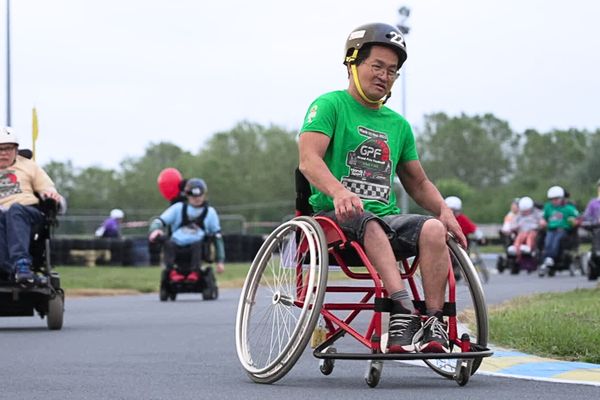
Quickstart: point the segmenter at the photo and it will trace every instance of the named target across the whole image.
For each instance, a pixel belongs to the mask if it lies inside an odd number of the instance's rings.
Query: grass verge
[[[516,298],[500,306],[491,308],[489,314],[490,342],[499,345],[542,356],[551,357],[572,361],[581,361],[600,364],[600,295],[600,288],[593,289],[579,289],[571,292],[561,293],[548,293]]]
[[[158,292],[162,267],[98,267],[64,266],[55,268],[61,278],[61,284],[67,295],[95,295],[104,294],[143,293]],[[219,287],[226,288],[242,287],[251,263],[231,263],[226,265],[225,271],[221,274],[216,274]],[[332,279],[341,279],[346,276],[339,272],[333,272],[329,274]]]

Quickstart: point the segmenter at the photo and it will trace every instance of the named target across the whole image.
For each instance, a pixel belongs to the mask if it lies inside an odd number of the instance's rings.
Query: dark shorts
[[[372,213],[366,212],[359,216],[341,223],[337,219],[334,211],[320,212],[316,215],[325,216],[337,222],[349,239],[358,241],[362,245],[364,245],[364,235],[366,223],[372,220],[377,221],[382,227],[387,234],[395,254],[399,258],[406,258],[418,255],[418,241],[423,224],[428,220],[434,218],[430,216],[411,214],[390,215],[383,217],[379,217]]]

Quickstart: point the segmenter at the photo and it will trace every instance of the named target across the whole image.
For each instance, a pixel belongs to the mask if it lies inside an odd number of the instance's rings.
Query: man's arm
[[[300,135],[299,142],[299,169],[309,182],[321,191],[333,199],[336,217],[341,220],[362,214],[363,210],[363,206],[361,200],[358,196],[347,189],[333,176],[323,159],[331,139],[324,134],[317,132],[305,132]]]
[[[452,211],[446,205],[443,198],[437,189],[427,177],[419,161],[413,160],[398,165],[397,172],[403,185],[407,192],[415,201],[419,205],[430,212],[438,218],[454,236],[461,245],[465,248],[467,247],[467,241]]]

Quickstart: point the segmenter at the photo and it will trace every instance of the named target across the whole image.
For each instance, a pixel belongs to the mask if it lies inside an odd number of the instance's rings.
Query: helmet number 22
[[[399,45],[404,46],[404,38],[398,33],[393,31],[389,33],[390,38],[390,42],[395,43]]]

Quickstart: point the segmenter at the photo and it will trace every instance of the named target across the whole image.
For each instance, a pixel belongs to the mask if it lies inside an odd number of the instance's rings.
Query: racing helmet
[[[446,206],[447,205],[451,210],[456,211],[460,211],[462,208],[462,202],[460,198],[456,196],[450,196],[445,199]]]
[[[524,196],[519,200],[518,205],[520,211],[526,211],[530,210],[534,207],[534,203],[532,199],[528,196]]]
[[[184,193],[189,196],[201,196],[207,192],[207,186],[203,179],[197,178],[191,178],[187,180],[184,189]]]
[[[553,186],[548,189],[547,193],[547,197],[548,199],[561,198],[565,197],[565,192],[563,188],[559,186]]]
[[[369,23],[355,28],[349,35],[345,43],[344,65],[353,64],[355,61],[359,50],[370,44],[374,44],[386,46],[395,51],[398,56],[398,70],[407,59],[406,45],[404,37],[398,28],[388,24],[382,23]]]
[[[120,209],[112,209],[110,213],[110,218],[116,219],[120,219],[124,218],[124,212]]]
[[[17,134],[9,127],[4,127],[0,128],[0,144],[7,144],[11,143],[14,144],[19,145],[19,138]]]

